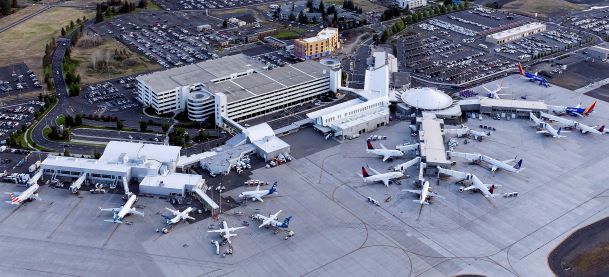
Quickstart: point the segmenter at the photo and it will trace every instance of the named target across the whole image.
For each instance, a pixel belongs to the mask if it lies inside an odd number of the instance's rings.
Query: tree
[[[147,8],[148,4],[148,0],[140,0],[138,4],[138,8],[143,9]]]
[[[227,28],[228,26],[228,21],[225,19],[222,24],[222,28]]]
[[[146,121],[141,121],[139,122],[140,126],[140,131],[144,132],[148,129],[147,128],[148,125]]]
[[[93,157],[96,159],[99,159],[101,157],[101,153],[95,148],[93,153]]]
[[[320,14],[321,12],[322,18],[324,21],[326,18],[326,11],[323,1],[320,1],[320,3],[318,7]]]
[[[311,12],[314,8],[313,7],[313,1],[311,0],[307,0],[307,2],[306,7],[309,8],[309,9]]]
[[[82,125],[82,116],[79,114],[77,114],[74,118],[74,124],[75,126],[79,126]]]
[[[116,123],[116,127],[118,130],[122,130],[124,126],[121,120],[117,120]]]
[[[61,32],[61,36],[64,37],[66,36],[66,32],[64,28],[62,26]]]
[[[161,127],[163,132],[166,133],[169,129],[170,126],[169,125],[165,123],[164,125],[163,123]]]
[[[98,23],[103,21],[103,15],[102,11],[101,4],[97,4],[96,9],[95,23]]]
[[[14,8],[18,8],[19,7],[18,4],[18,0],[13,0],[12,3],[12,7]],[[5,0],[7,1],[9,0]]]
[[[7,15],[11,14],[11,1],[9,0],[0,0],[0,11],[2,15]]]
[[[66,156],[70,156],[70,154],[68,150],[69,149],[64,149],[63,155]]]
[[[65,125],[68,127],[74,126],[74,120],[72,116],[70,115],[66,115],[64,118]]]
[[[200,140],[205,140],[207,136],[204,129],[202,128],[200,129],[199,130],[198,137],[196,137]]]
[[[301,11],[298,16],[298,22],[302,24],[307,24],[308,22],[308,20],[303,11]]]

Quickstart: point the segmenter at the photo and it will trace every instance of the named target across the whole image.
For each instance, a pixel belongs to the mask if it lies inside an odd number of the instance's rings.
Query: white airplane
[[[103,220],[107,222],[119,223],[123,223],[121,220],[126,216],[130,214],[135,214],[139,215],[143,217],[145,213],[137,211],[134,207],[133,207],[136,201],[137,197],[135,194],[131,194],[131,195],[127,201],[124,205],[118,208],[103,208],[99,207],[100,211],[110,212],[114,212],[112,220]]]
[[[164,208],[167,210],[171,212],[173,216],[173,217],[162,215],[166,220],[165,224],[170,225],[175,224],[180,222],[181,221],[186,221],[187,219],[194,220],[196,219],[190,216],[189,217],[189,213],[193,211],[193,207],[189,207],[187,208],[181,212],[179,210],[175,210],[168,208]]]
[[[456,137],[468,136],[472,137],[477,140],[481,140],[482,137],[486,137],[490,136],[490,132],[487,133],[470,129],[470,128],[465,125],[461,125],[461,129],[444,129],[444,133],[449,134],[454,134],[458,136]]]
[[[500,99],[500,95],[510,95],[508,94],[498,94],[506,87],[503,87],[503,81],[499,84],[497,84],[497,88],[493,90],[488,89],[488,88],[483,85],[482,86],[483,89],[486,90],[488,98],[496,99]]]
[[[363,178],[364,182],[381,182],[387,187],[389,186],[389,182],[403,177],[405,175],[401,172],[392,172],[380,173],[374,169],[369,167],[369,169],[375,174],[373,175],[368,174],[367,170],[362,165],[362,175],[359,175]]]
[[[415,157],[415,158],[404,163],[394,166],[394,171],[404,172],[410,167],[420,162],[420,157]]]
[[[429,183],[426,179],[423,183],[422,189],[420,190],[402,190],[404,191],[417,194],[419,195],[419,199],[417,200],[413,200],[413,201],[418,203],[422,206],[423,205],[427,205],[431,204],[427,201],[432,197],[434,197],[445,198],[432,191],[431,192]]]
[[[239,194],[239,198],[251,198],[253,202],[254,201],[259,200],[257,201],[264,202],[261,197],[271,195],[277,192],[277,182],[275,182],[270,189],[266,190],[260,190],[260,185],[258,185],[254,191],[245,191]]]
[[[476,175],[459,171],[451,170],[438,167],[439,173],[447,175],[461,180],[457,182],[466,181],[471,181],[472,185],[467,187],[461,186],[459,189],[460,192],[467,191],[479,191],[487,198],[495,198],[494,191],[495,188],[501,186],[494,184],[484,184]]]
[[[29,201],[34,199],[37,200],[41,200],[41,199],[36,191],[38,190],[39,186],[38,184],[34,183],[24,191],[22,192],[12,192],[8,193],[11,199],[10,201],[4,201],[7,203],[13,205],[19,205],[23,203],[25,201]]]
[[[290,219],[291,220],[292,216],[289,216],[285,218],[283,222],[281,222],[277,220],[278,216],[282,211],[281,210],[274,214],[271,214],[267,217],[261,214],[255,214],[251,217],[256,220],[262,221],[262,223],[263,224],[259,225],[259,228],[266,226],[271,226],[277,228],[288,228],[289,224]]]
[[[521,159],[513,166],[508,164],[516,160],[512,159],[501,161],[497,160],[493,158],[482,154],[476,153],[464,153],[460,152],[448,151],[447,154],[451,157],[457,157],[465,159],[472,163],[480,164],[480,162],[485,162],[490,165],[490,170],[494,173],[498,169],[506,170],[506,171],[518,173],[522,168],[521,168],[523,160]]]
[[[376,155],[383,156],[383,162],[387,161],[389,159],[395,157],[400,157],[404,155],[403,151],[388,149],[383,146],[384,145],[380,143],[381,149],[375,149],[372,145],[370,141],[367,141],[367,148],[366,152],[370,154],[374,154]]]
[[[530,119],[536,124],[538,128],[542,128],[546,130],[543,130],[537,131],[537,133],[544,134],[551,136],[555,138],[561,138],[566,137],[561,135],[560,134],[563,128],[560,128],[557,130],[549,124],[538,118],[531,112],[530,115]]]
[[[564,126],[566,128],[574,128],[578,130],[580,130],[580,132],[584,134],[588,133],[599,134],[601,135],[605,133],[604,127],[606,126],[602,125],[599,129],[598,126],[588,126],[579,122],[572,120],[563,118],[550,114],[544,113],[542,112],[540,117],[544,118],[558,122]]]
[[[404,144],[398,145],[397,144],[396,149],[404,153],[407,151],[413,151],[418,149],[419,147],[419,143],[414,143],[412,144]]]
[[[210,233],[220,233],[220,237],[221,235],[230,245],[231,243],[231,242],[230,238],[233,237],[238,236],[235,234],[231,234],[231,232],[233,232],[239,229],[247,228],[245,227],[233,227],[229,228],[225,220],[222,222],[223,226],[224,227],[217,230],[211,230],[207,232]]]

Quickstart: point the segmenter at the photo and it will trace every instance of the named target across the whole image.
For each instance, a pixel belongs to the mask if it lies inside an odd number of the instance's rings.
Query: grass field
[[[518,13],[522,13],[531,16],[535,16],[536,12],[538,16],[543,17],[544,18],[551,14],[566,12],[576,10],[582,10],[584,7],[580,5],[571,3],[564,0],[545,0],[541,1],[537,0],[515,0],[503,5],[501,9],[504,10]]]
[[[289,27],[289,28],[280,29],[274,36],[279,39],[294,39],[302,37],[306,32],[305,30],[298,28],[293,27]]]
[[[0,66],[3,66],[24,61],[41,79],[43,75],[42,60],[46,43],[54,36],[58,36],[62,27],[69,24],[70,20],[75,20],[84,16],[90,17],[95,16],[93,12],[70,8],[52,8],[7,31],[0,34]]]
[[[353,0],[353,2],[356,6],[361,7],[364,12],[373,11],[378,11],[383,12],[386,8],[377,1],[371,0]],[[332,4],[334,4],[337,6],[341,6],[341,8],[344,1],[342,0],[325,0],[323,4],[327,7]]]
[[[105,39],[101,45],[96,47],[90,48],[75,47],[72,51],[71,57],[79,63],[77,71],[81,76],[81,84],[88,84],[121,77],[150,71],[160,69],[160,65],[154,63],[142,56],[131,51],[115,39]],[[106,55],[113,56],[116,49],[126,50],[128,59],[116,60],[112,58],[109,59],[109,65],[107,69],[101,70],[92,68],[92,56],[101,57],[105,57]]]

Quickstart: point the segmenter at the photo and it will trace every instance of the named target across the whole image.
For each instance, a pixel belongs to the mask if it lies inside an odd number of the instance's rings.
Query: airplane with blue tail
[[[254,201],[259,200],[257,201],[264,202],[261,197],[271,195],[277,192],[277,182],[275,182],[270,189],[266,190],[260,190],[260,185],[257,186],[256,190],[252,191],[245,191],[239,194],[239,198],[251,198],[253,202]]]
[[[292,216],[289,216],[285,218],[282,222],[278,221],[277,219],[279,215],[282,211],[281,210],[274,214],[271,214],[267,217],[261,214],[256,214],[252,215],[252,219],[258,220],[262,222],[259,226],[259,228],[266,226],[271,226],[280,229],[284,229],[288,228],[289,224],[290,219],[291,220]]]
[[[557,106],[549,106],[549,109],[554,113],[558,115],[562,115],[567,114],[573,116],[583,117],[588,116],[594,111],[597,101],[595,101],[585,108],[581,108],[581,104],[576,106],[577,107]]]
[[[540,86],[541,85],[547,87],[549,87],[549,82],[544,78],[540,76],[539,77],[537,73],[532,73],[527,71],[523,69],[522,65],[519,62],[518,65],[519,74],[523,76],[528,80],[532,82],[538,82]]]

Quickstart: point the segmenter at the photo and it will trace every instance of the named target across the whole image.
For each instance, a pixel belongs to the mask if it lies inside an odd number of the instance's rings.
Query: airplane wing
[[[99,211],[110,212],[118,212],[122,209],[120,208],[100,208],[102,207],[98,208],[101,210]]]
[[[135,208],[131,208],[129,212],[132,214],[135,214],[143,217],[144,215],[144,213],[136,210]]]
[[[231,232],[241,229],[246,228],[245,226],[240,226],[242,227],[232,227],[224,230],[230,232]]]
[[[383,161],[384,162],[388,160],[388,159],[392,157],[389,155],[384,155],[383,158],[382,162]]]
[[[192,221],[197,220],[195,218],[187,215],[184,217],[185,219],[194,220]]]
[[[273,221],[269,218],[265,218],[262,223],[263,224],[259,225],[259,229],[260,228],[264,226],[268,225]]]
[[[216,230],[209,230],[208,233],[219,233],[224,232],[224,229],[220,229]]]
[[[463,188],[463,191],[469,191],[475,189],[476,189],[478,188],[474,185],[473,185]]]
[[[420,195],[421,193],[421,191],[419,190],[401,190],[403,191],[412,193]]]
[[[264,202],[260,196],[258,195],[252,197],[254,197],[254,198],[261,202]]]
[[[446,198],[434,192],[429,192],[429,195],[433,197],[442,198],[440,199],[444,199]]]
[[[388,149],[381,143],[379,143],[380,147],[383,149]]]
[[[381,173],[379,172],[373,168],[369,167],[368,168],[375,174],[373,175],[377,175]]]
[[[165,209],[169,211],[175,216],[179,215],[180,213],[177,211],[166,207]]]
[[[387,188],[389,185],[389,180],[387,179],[383,179],[382,182]]]

